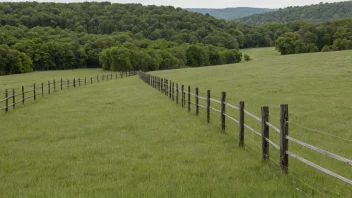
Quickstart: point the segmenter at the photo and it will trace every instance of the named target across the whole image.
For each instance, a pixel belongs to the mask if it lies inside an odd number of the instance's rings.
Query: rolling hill
[[[237,19],[238,22],[247,24],[256,25],[261,25],[267,23],[274,23],[272,22],[283,23],[290,22],[300,20],[311,22],[319,22],[337,19],[344,18],[352,17],[352,1],[344,1],[346,2],[328,3],[322,3],[308,6],[294,7],[289,7],[272,12],[251,15]]]
[[[239,18],[244,17],[255,14],[259,14],[269,12],[276,11],[277,9],[260,8],[242,7],[239,7],[235,8],[231,8],[217,9],[197,8],[187,8],[186,10],[203,14],[208,14],[218,19],[232,20],[235,19]]]

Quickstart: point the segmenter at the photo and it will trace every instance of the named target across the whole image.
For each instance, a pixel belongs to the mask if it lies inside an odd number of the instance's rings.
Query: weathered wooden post
[[[171,100],[172,96],[172,82],[170,79],[169,90],[169,97]]]
[[[222,133],[225,133],[226,126],[225,125],[225,121],[226,105],[225,106],[226,98],[226,92],[222,92],[221,99],[221,123]]]
[[[210,90],[207,90],[207,122],[210,123],[210,101],[211,95]]]
[[[180,103],[179,102],[179,92],[178,83],[176,83],[176,104]]]
[[[167,82],[166,87],[166,96],[169,96],[169,82],[170,82],[167,78],[167,80],[166,84]]]
[[[44,95],[44,85],[45,84],[41,83],[41,89],[42,93],[41,91],[43,97]]]
[[[176,83],[172,82],[172,99],[174,102],[175,98],[175,84]]]
[[[24,104],[25,99],[25,95],[24,86],[22,86],[22,104]]]
[[[282,170],[286,172],[288,171],[288,154],[285,152],[288,151],[288,139],[285,137],[288,136],[288,106],[287,104],[283,104],[281,105],[280,106],[280,165]]]
[[[63,88],[63,81],[61,77],[61,82],[60,85],[62,91]]]
[[[262,128],[262,154],[263,160],[268,160],[269,158],[269,144],[267,140],[268,138],[269,140],[269,126],[265,123],[268,122],[269,122],[269,108],[266,106],[265,106],[261,108],[262,120],[262,125],[261,130]]]
[[[165,79],[161,78],[161,93],[164,93],[164,80]]]
[[[92,79],[93,79],[91,76],[90,80],[90,84],[92,84],[93,83]]]
[[[79,88],[81,85],[81,80],[79,76],[78,80]]]
[[[73,86],[76,87],[76,81],[74,77],[73,82]]]
[[[5,92],[5,100],[6,98],[5,105],[5,112],[8,112],[8,89],[6,89]]]
[[[35,101],[36,99],[36,84],[34,82],[33,89],[33,97]]]
[[[191,95],[190,92],[191,94],[191,89],[189,85],[188,88],[188,112],[192,111],[191,110]]]
[[[48,82],[48,94],[50,94],[51,90],[51,85],[50,87],[51,84],[49,80]]]
[[[181,92],[181,102],[182,104],[181,105],[183,109],[185,104],[184,99],[185,99],[184,96],[184,85],[182,85]]]
[[[56,82],[57,81],[53,80],[54,92],[56,91]]]
[[[239,104],[239,146],[242,147],[244,146],[244,107],[245,109],[244,101],[240,101]]]
[[[196,94],[195,99],[196,103],[195,107],[196,111],[196,114],[198,117],[199,113],[199,88],[196,88],[195,92],[196,90]]]
[[[15,96],[15,90],[14,88],[12,94],[13,103],[12,106],[14,110],[15,108],[16,103]]]

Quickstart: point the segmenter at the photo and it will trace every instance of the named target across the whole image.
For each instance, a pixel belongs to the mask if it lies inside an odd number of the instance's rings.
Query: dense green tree
[[[303,6],[299,7],[300,6],[289,7],[272,12],[263,13],[259,14],[252,15],[237,19],[235,20],[238,22],[254,25],[260,25],[268,23],[278,22],[282,23],[301,20],[312,22],[318,22],[330,20],[334,19],[347,18],[352,16],[352,1],[343,1],[345,2],[326,3],[322,3],[314,5],[307,6]]]

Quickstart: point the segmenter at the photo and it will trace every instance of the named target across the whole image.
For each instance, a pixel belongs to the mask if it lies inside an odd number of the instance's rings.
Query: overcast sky
[[[109,1],[115,3],[141,3],[145,5],[171,5],[175,7],[190,8],[215,8],[238,7],[251,7],[272,8],[281,8],[291,6],[317,4],[320,2],[339,2],[342,0],[264,0],[266,1],[260,0],[111,0]],[[83,2],[88,0],[76,0],[72,1],[64,0],[36,0],[39,2],[66,2],[64,3],[73,2]],[[6,0],[4,1],[18,2],[23,0]],[[108,1],[110,0],[95,0],[98,2],[104,1]],[[30,0],[24,0],[26,1],[32,1]]]

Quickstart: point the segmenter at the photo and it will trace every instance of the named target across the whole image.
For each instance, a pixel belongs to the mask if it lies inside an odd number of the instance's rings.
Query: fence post
[[[288,106],[287,104],[283,104],[281,105],[280,106],[280,161],[281,169],[285,171],[286,173],[288,170],[288,154],[285,152],[288,151],[288,141],[286,137],[287,135],[288,137]]]
[[[35,101],[36,99],[36,84],[34,82],[33,91],[33,97]]]
[[[24,92],[24,86],[22,86],[22,104],[24,104],[25,98],[25,92],[24,94],[25,90]]]
[[[50,95],[51,90],[50,86],[51,84],[49,80],[48,83],[48,92]]]
[[[61,77],[61,84],[60,85],[62,91],[63,88],[63,81]]]
[[[245,106],[244,101],[240,101],[239,104],[239,146],[242,147],[244,146],[244,110]]]
[[[209,94],[211,94],[209,89],[208,91],[207,89],[207,122],[210,123],[210,99],[211,95]]]
[[[178,83],[176,83],[176,104],[180,103],[179,102],[179,94]]]
[[[195,106],[196,110],[196,114],[198,117],[199,113],[199,88],[196,88],[196,94],[195,98],[196,102],[196,108]]]
[[[54,92],[56,91],[56,82],[57,81],[53,80]]]
[[[172,96],[172,88],[171,90],[172,86],[172,82],[170,79],[169,90],[169,97],[171,100]]]
[[[191,110],[191,96],[190,98],[191,94],[190,96],[191,89],[189,85],[188,87],[188,112],[192,111]]]
[[[175,98],[175,84],[176,83],[172,82],[172,99],[174,102]]]
[[[76,81],[74,77],[73,82],[73,86],[76,87]]]
[[[182,85],[181,88],[181,105],[183,109],[184,107],[184,103],[185,105],[184,100],[184,85]]]
[[[167,91],[168,93],[168,81],[169,80],[165,79],[164,86],[164,92],[165,90],[164,94],[167,96],[168,95]]]
[[[165,79],[163,78],[162,77],[161,88],[162,89],[161,92],[164,93],[165,92],[165,88],[164,87],[165,83]]]
[[[97,77],[97,81],[99,84],[99,76],[97,74],[96,79]]]
[[[266,106],[265,106],[261,108],[262,118],[262,128],[261,126],[262,132],[262,154],[263,160],[268,160],[269,158],[269,144],[267,140],[268,138],[269,140],[269,126],[265,123],[268,122],[269,122],[269,108]]]
[[[225,113],[226,107],[225,103],[226,99],[226,92],[222,92],[221,99],[221,128],[223,133],[225,133]]]
[[[13,89],[12,96],[13,102],[12,106],[14,110],[15,108],[15,102],[16,104],[15,97],[15,89]]]
[[[8,112],[8,89],[6,89],[5,92],[5,99],[6,97],[5,106],[5,111]]]
[[[78,84],[80,88],[81,82],[81,80],[79,76],[78,80]]]
[[[45,84],[41,83],[42,95],[43,97],[44,95],[44,85]]]

